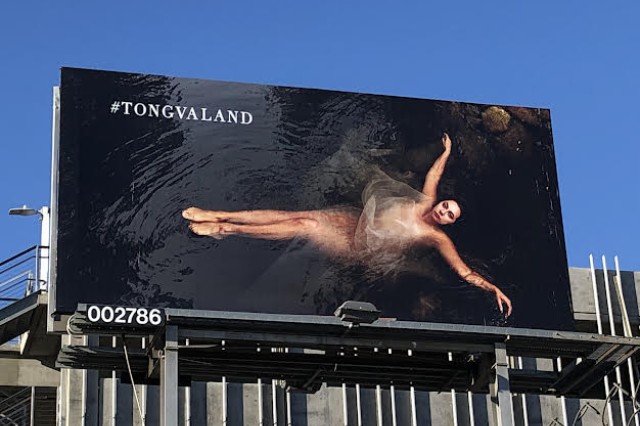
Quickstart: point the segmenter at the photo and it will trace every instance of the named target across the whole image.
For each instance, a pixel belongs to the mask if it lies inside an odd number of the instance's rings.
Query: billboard
[[[485,105],[322,90],[223,82],[68,68],[63,68],[60,91],[60,126],[55,175],[55,312],[73,312],[79,302],[154,308],[170,307],[265,313],[329,315],[346,299],[373,302],[385,316],[404,320],[559,329],[572,329],[569,287],[549,113],[546,109]]]

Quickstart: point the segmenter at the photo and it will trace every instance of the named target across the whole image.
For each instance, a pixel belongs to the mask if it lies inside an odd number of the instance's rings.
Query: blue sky
[[[478,2],[474,1],[420,2],[333,1],[315,2],[286,1],[272,2],[120,2],[4,2],[0,8],[0,73],[3,101],[0,105],[0,260],[39,241],[38,219],[7,216],[7,209],[25,204],[35,207],[49,204],[51,149],[51,88],[58,83],[61,65],[200,78],[287,85],[472,102],[546,107],[551,108],[563,217],[570,266],[588,266],[588,254],[619,256],[623,270],[640,270],[639,180],[640,144],[638,112],[640,53],[639,1],[601,2]]]

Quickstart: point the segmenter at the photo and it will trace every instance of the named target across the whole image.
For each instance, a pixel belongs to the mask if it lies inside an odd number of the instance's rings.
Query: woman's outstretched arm
[[[444,170],[451,151],[451,147],[452,143],[447,133],[444,133],[442,140],[444,151],[431,167],[426,175],[425,181],[422,192],[428,197],[432,198],[435,200],[437,196],[437,187]]]
[[[506,318],[512,314],[512,305],[510,299],[496,286],[468,267],[460,257],[455,246],[451,240],[446,234],[440,232],[435,239],[435,246],[442,256],[456,273],[469,284],[480,288],[484,290],[495,294],[496,299],[500,312],[505,313]],[[506,305],[506,314],[504,309]]]

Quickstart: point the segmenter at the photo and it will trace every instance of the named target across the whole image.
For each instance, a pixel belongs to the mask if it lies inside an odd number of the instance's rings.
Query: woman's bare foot
[[[210,222],[206,222],[202,223],[192,222],[189,226],[190,230],[194,233],[198,235],[205,236],[209,236],[216,239],[220,239],[224,238],[226,232],[225,225],[220,223]]]
[[[228,212],[206,210],[194,207],[189,208],[185,209],[182,213],[183,218],[195,222],[226,222],[228,219]]]

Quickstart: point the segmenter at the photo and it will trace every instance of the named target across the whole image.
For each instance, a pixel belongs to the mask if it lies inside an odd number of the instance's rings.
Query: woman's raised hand
[[[446,133],[444,133],[442,138],[442,142],[446,152],[450,152],[451,150],[452,142],[448,134]]]

